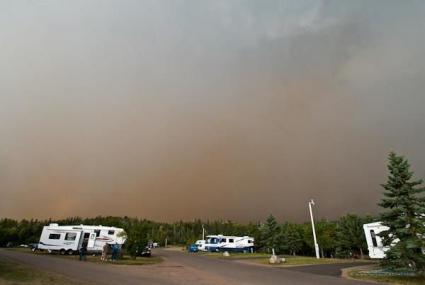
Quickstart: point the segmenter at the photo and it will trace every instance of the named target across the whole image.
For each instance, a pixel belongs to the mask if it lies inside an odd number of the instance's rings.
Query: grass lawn
[[[267,264],[273,266],[296,266],[313,265],[332,264],[347,263],[351,263],[358,262],[360,266],[363,262],[366,262],[366,260],[344,259],[332,258],[322,258],[318,259],[314,257],[302,256],[285,256],[283,257],[287,260],[286,261],[285,263],[277,264],[269,264],[269,255],[268,258],[255,260],[257,261],[256,262],[263,264]],[[367,262],[370,262],[370,260],[367,260]]]
[[[163,261],[162,257],[157,256],[149,257],[138,257],[134,259],[129,256],[125,255],[120,259],[117,261],[113,262],[111,261],[103,262],[100,260],[100,256],[95,256],[89,255],[91,256],[87,256],[87,261],[91,262],[107,264],[122,265],[146,265],[159,263]],[[75,260],[79,260],[79,256],[62,256],[58,255],[58,256],[66,258],[74,258]]]
[[[270,256],[270,254],[262,253],[228,253],[231,255],[227,257],[223,256],[223,253],[221,252],[199,252],[197,253],[193,253],[195,254],[212,257],[218,258],[229,259],[254,259],[269,258]]]
[[[87,255],[87,261],[92,262],[105,264],[124,265],[145,265],[156,264],[162,262],[163,258],[159,256],[145,257],[138,257],[134,259],[127,255],[124,255],[122,258],[115,262],[109,261],[103,263],[100,259],[100,255],[92,256],[94,255]],[[14,248],[10,250],[31,254],[42,255],[46,255],[61,258],[71,259],[79,261],[79,255],[61,255],[56,253],[40,252],[42,251],[33,252],[27,248]]]
[[[364,280],[370,280],[378,282],[388,283],[402,285],[421,285],[425,284],[425,277],[411,276],[387,276],[368,274],[369,270],[379,268],[376,266],[374,267],[370,267],[362,269],[353,269],[348,272],[348,276],[355,279]]]
[[[314,257],[298,256],[284,256],[287,262],[279,264],[269,264],[269,259],[272,254],[266,253],[230,253],[230,256],[227,257],[223,256],[223,253],[211,252],[200,252],[195,254],[217,258],[228,259],[243,260],[255,263],[263,264],[273,266],[294,266],[311,265],[328,264],[345,263],[349,263],[358,262],[360,266],[365,260],[342,259],[332,258],[322,258],[318,259]],[[368,259],[367,262],[371,262]]]
[[[84,284],[79,282],[78,282],[59,274],[42,271],[33,268],[17,263],[9,261],[0,261],[0,285],[15,285],[34,284],[39,285],[50,284],[73,285]]]

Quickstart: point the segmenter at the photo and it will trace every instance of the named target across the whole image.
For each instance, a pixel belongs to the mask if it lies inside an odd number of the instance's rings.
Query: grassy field
[[[355,279],[364,280],[369,280],[373,281],[393,284],[404,285],[421,285],[425,284],[425,277],[413,276],[385,276],[379,275],[365,274],[369,270],[374,268],[370,267],[366,269],[355,269],[351,270],[348,272],[348,276]]]
[[[124,255],[122,258],[115,262],[109,261],[103,263],[100,259],[100,255],[92,256],[94,255],[87,255],[86,257],[88,262],[100,263],[104,264],[125,265],[146,265],[155,264],[159,263],[163,261],[162,257],[157,256],[147,257],[138,257],[134,259],[127,255]],[[10,250],[22,252],[30,254],[42,255],[46,255],[61,258],[71,259],[75,260],[79,260],[79,255],[66,255],[52,254],[45,252],[38,251],[34,252],[27,248],[14,248]]]
[[[46,284],[69,285],[78,285],[84,284],[70,279],[62,275],[54,273],[46,272],[34,269],[30,267],[20,264],[12,262],[6,261],[0,261],[0,285],[23,285],[27,284],[42,285]]]

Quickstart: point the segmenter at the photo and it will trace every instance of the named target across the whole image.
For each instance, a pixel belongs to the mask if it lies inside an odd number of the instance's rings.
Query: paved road
[[[217,285],[227,284],[232,285],[277,284],[300,285],[314,284],[333,285],[366,285],[367,283],[329,276],[325,276],[279,268],[273,268],[244,264],[232,261],[188,254],[176,251],[155,249],[154,253],[165,257],[166,259],[163,263],[155,265],[137,266],[111,265],[89,263],[55,257],[2,250],[0,250],[0,259],[10,259],[30,265],[41,269],[63,274],[74,279],[89,283],[110,285],[123,284],[163,284],[208,285],[212,284]]]

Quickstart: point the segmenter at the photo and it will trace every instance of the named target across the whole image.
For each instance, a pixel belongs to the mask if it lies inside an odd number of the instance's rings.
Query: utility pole
[[[205,240],[205,231],[204,224],[202,224],[202,240]]]
[[[315,228],[313,215],[312,208],[315,204],[312,198],[309,202],[309,208],[311,220],[313,234],[316,257],[318,259],[320,258],[319,247],[319,246],[317,242]]]

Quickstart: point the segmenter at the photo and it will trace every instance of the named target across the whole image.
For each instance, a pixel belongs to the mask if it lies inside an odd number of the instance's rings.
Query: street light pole
[[[202,239],[205,240],[205,231],[204,224],[202,224]]]
[[[320,257],[319,250],[319,246],[317,242],[315,228],[313,216],[312,208],[315,204],[312,198],[309,202],[309,208],[311,220],[313,234],[316,257],[318,260]]]

